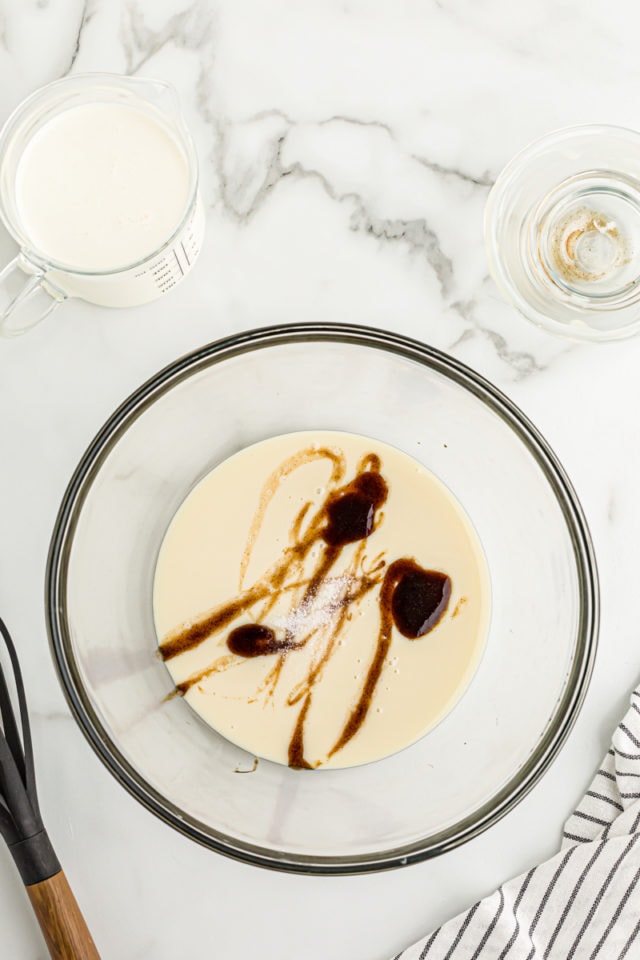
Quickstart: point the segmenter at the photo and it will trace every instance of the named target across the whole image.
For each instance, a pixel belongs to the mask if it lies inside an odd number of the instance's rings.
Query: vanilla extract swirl
[[[288,750],[288,765],[294,768],[311,768],[304,755],[305,722],[311,706],[314,691],[355,607],[376,587],[380,586],[378,601],[380,615],[379,630],[368,671],[342,731],[328,756],[337,753],[356,735],[366,718],[389,650],[393,627],[412,641],[432,631],[446,613],[451,593],[451,579],[447,574],[423,569],[413,558],[399,558],[388,565],[383,554],[368,565],[364,554],[366,543],[384,519],[382,508],[388,499],[389,487],[381,472],[380,456],[370,452],[362,458],[352,479],[345,482],[345,456],[329,448],[308,448],[285,460],[266,482],[251,526],[241,564],[238,595],[167,635],[158,647],[165,662],[196,648],[209,638],[228,629],[239,616],[252,610],[253,619],[230,630],[223,641],[227,651],[206,667],[176,685],[176,693],[183,695],[211,674],[232,668],[254,657],[274,657],[274,663],[258,691],[271,696],[279,680],[286,657],[303,648],[322,631],[310,613],[318,603],[322,604],[322,626],[330,625],[319,651],[313,654],[304,680],[288,694],[286,705],[299,708]],[[294,471],[315,460],[326,460],[332,466],[327,495],[320,507],[313,512],[311,502],[304,505],[290,527],[288,545],[274,565],[254,584],[243,589],[253,547],[271,500],[281,483]],[[289,602],[291,614],[280,636],[266,621],[273,607],[283,598]],[[337,575],[334,570],[346,547],[357,546],[346,569]],[[310,571],[305,569],[313,547],[319,547]]]

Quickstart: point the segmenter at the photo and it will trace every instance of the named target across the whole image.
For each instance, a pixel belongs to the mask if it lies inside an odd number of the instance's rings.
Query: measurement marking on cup
[[[190,267],[191,263],[188,256],[184,243],[181,240],[181,244],[184,255],[188,266]]]
[[[174,249],[173,251],[174,255],[182,276],[184,276],[184,271],[182,266],[179,260],[176,250]]]

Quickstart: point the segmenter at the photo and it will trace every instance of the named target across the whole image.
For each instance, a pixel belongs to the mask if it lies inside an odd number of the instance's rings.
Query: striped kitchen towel
[[[639,960],[640,948],[640,686],[632,695],[630,709],[615,731],[612,744],[587,793],[565,825],[561,850],[555,857],[501,886],[498,890],[400,954],[393,960],[536,960]]]

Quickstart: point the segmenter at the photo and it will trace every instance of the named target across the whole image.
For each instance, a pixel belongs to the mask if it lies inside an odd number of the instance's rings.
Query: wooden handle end
[[[73,893],[62,870],[45,881],[25,887],[47,944],[52,960],[100,960],[98,952]]]

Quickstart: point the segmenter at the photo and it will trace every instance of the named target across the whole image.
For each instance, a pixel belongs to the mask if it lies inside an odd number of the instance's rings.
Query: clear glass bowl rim
[[[165,823],[204,846],[243,862],[278,870],[313,875],[348,875],[403,866],[445,853],[483,832],[516,806],[536,784],[557,755],[574,724],[587,691],[596,655],[599,619],[599,589],[596,562],[590,534],[579,502],[565,471],[544,438],[523,413],[495,386],[463,363],[426,344],[385,330],[350,324],[298,323],[257,328],[215,341],[180,358],[151,377],[119,406],[89,445],[69,483],[58,512],[49,549],[45,582],[45,609],[50,645],[59,680],[73,715],[96,754],[124,788]],[[470,392],[501,418],[527,447],[546,477],[561,508],[573,546],[580,594],[577,648],[566,687],[545,733],[522,768],[479,811],[440,833],[404,846],[367,855],[322,857],[270,850],[215,831],[188,816],[148,784],[123,757],[93,709],[82,684],[66,621],[66,576],[75,527],[91,485],[105,458],[131,423],[159,397],[196,372],[240,354],[269,347],[314,341],[335,342],[383,350],[425,365]]]

